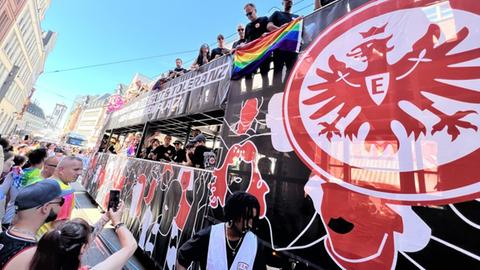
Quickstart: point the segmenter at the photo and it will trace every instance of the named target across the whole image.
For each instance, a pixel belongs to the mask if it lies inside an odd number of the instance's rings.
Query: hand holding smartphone
[[[108,210],[113,209],[115,213],[118,209],[118,206],[120,202],[120,191],[118,190],[112,190],[114,189],[110,190],[109,200],[108,205]]]

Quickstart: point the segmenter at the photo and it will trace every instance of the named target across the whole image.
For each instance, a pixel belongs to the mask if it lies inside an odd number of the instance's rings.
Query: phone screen
[[[110,190],[110,193],[108,206],[108,210],[111,209],[112,209],[115,211],[117,211],[120,200],[120,191],[118,190]]]

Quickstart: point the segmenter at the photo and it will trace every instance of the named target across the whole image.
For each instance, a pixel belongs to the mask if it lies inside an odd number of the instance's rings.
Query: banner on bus
[[[218,109],[225,100],[230,83],[231,56],[225,56],[202,66],[197,71],[191,71],[184,75],[170,81],[162,85],[159,90],[152,91],[140,96],[119,110],[113,113],[108,125],[107,129],[118,128],[136,125],[151,121],[177,117],[187,115],[206,112]]]

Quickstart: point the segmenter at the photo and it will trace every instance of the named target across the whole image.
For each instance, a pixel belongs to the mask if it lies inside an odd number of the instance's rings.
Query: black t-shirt
[[[211,53],[210,60],[216,59],[215,58],[217,55],[219,56],[222,56],[228,53],[229,53],[230,50],[229,50],[225,48],[216,48],[214,49],[213,49]]]
[[[196,147],[191,161],[192,161],[194,167],[205,168],[204,152],[208,152],[212,150],[203,145],[200,145]]]
[[[298,15],[281,11],[276,11],[270,16],[269,21],[270,22],[272,22],[275,26],[280,27],[286,23],[288,23],[292,21],[294,19],[300,16]]]
[[[152,146],[148,146],[146,149],[145,154],[146,155],[145,158],[148,159],[152,160],[153,159],[149,157],[150,152],[151,153],[155,153],[153,148]]]
[[[188,267],[191,263],[195,261],[200,263],[201,269],[206,269],[206,265],[208,254],[208,250],[209,242],[210,238],[211,226],[200,231],[196,234],[189,240],[182,245],[178,251],[177,257],[179,263],[183,266]],[[254,270],[266,270],[266,265],[264,255],[264,246],[257,240],[257,251],[253,267]],[[226,243],[228,268],[230,268],[234,260],[233,252]],[[229,241],[232,248],[237,246],[238,242]]]
[[[270,20],[266,17],[258,17],[255,21],[248,23],[245,29],[245,38],[247,42],[250,42],[260,37],[265,33],[268,32],[267,26],[269,21]]]
[[[195,63],[195,64],[199,64],[197,65],[201,66],[208,63],[207,61],[204,61],[204,58],[206,58],[206,60],[207,60],[211,59],[210,54],[207,54],[206,57],[205,57],[202,55],[198,55],[196,60]]]
[[[152,146],[148,146],[145,151],[147,157],[149,155],[152,150],[153,147]]]
[[[244,38],[245,39],[240,39],[234,42],[232,46],[232,48],[236,48],[239,44],[244,43],[246,43],[246,39]]]
[[[175,149],[174,147],[170,145],[166,147],[164,145],[160,145],[152,152],[156,154],[157,161],[158,160],[160,160],[171,161],[175,153]]]
[[[178,163],[182,163],[182,162],[186,161],[186,153],[185,149],[178,149],[180,150],[176,151],[173,157],[173,161]]]
[[[186,69],[182,68],[177,68],[177,67],[172,71],[170,71],[169,76],[171,78],[175,78],[180,76],[188,72]]]
[[[179,72],[187,73],[188,71],[186,69],[182,68],[175,68],[174,71]]]
[[[8,231],[0,233],[0,269],[3,269],[8,262],[15,256],[23,250],[27,248],[35,246],[37,244],[35,241],[11,235]]]

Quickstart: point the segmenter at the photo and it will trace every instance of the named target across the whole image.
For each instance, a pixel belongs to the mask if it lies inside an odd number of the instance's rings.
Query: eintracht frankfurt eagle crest
[[[477,196],[480,189],[480,171],[477,167],[480,160],[480,33],[477,28],[480,23],[480,7],[476,1],[447,1],[442,5],[428,6],[438,1],[392,1],[375,1],[347,15],[325,30],[302,55],[288,81],[283,103],[284,121],[288,136],[296,152],[313,171],[352,190],[389,200],[420,204],[433,201],[446,202]]]

